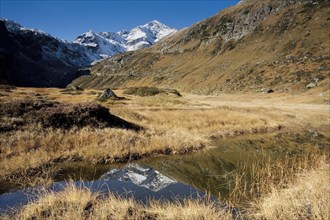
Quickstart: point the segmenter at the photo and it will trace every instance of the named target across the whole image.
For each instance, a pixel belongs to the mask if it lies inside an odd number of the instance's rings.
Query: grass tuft
[[[254,202],[252,206],[253,212],[252,216],[256,219],[277,219],[281,220],[290,219],[294,220],[305,219],[330,219],[330,185],[329,164],[322,164],[319,168],[309,171],[299,172],[295,179],[289,182],[283,189],[273,188],[268,194],[264,194],[261,199]]]

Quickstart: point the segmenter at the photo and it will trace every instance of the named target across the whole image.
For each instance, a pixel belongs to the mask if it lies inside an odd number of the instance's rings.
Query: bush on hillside
[[[164,94],[168,95],[169,94],[173,94],[178,96],[182,96],[181,95],[177,90],[173,89],[162,89],[155,87],[132,87],[127,89],[122,93],[129,95],[146,96],[154,96],[160,94]]]

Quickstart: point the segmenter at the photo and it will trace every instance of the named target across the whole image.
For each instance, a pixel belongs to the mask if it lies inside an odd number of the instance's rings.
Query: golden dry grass
[[[158,136],[155,131],[145,132],[138,132],[120,129],[97,129],[85,128],[77,131],[72,130],[66,134],[60,130],[49,130],[38,133],[27,131],[18,131],[8,137],[2,135],[1,139],[2,157],[0,163],[2,168],[0,174],[2,177],[9,176],[17,171],[25,173],[31,168],[35,168],[44,164],[48,164],[55,159],[61,160],[87,160],[94,163],[116,162],[123,161],[130,155],[160,154],[164,154],[166,150],[174,153],[187,152],[192,150],[189,148],[197,149],[203,147],[204,141],[192,135],[183,134],[186,136],[180,137],[180,132],[172,131],[167,131]]]
[[[284,189],[278,189],[274,188],[269,194],[265,194],[261,199],[253,204],[253,217],[257,219],[274,219],[283,220],[290,219],[294,220],[303,219],[330,219],[330,185],[329,164],[324,164],[317,169],[307,172],[300,173],[295,181],[291,181]]]
[[[142,97],[126,96],[126,99],[108,101],[100,103],[109,108],[111,113],[143,127],[143,131],[137,131],[114,128],[99,129],[86,127],[81,129],[75,128],[66,131],[61,129],[46,129],[38,125],[0,134],[0,175],[2,183],[8,180],[15,182],[28,182],[32,185],[41,184],[49,184],[57,170],[55,164],[64,161],[87,161],[91,163],[109,163],[165,154],[179,154],[201,149],[211,145],[213,140],[223,137],[247,134],[277,132],[319,132],[328,137],[330,136],[329,106],[317,104],[312,95],[297,98],[293,96],[281,94],[271,95],[252,94],[213,96],[197,96],[185,93],[183,97],[167,96]],[[313,153],[287,163],[283,160],[275,161],[257,161],[248,167],[244,165],[232,174],[230,185],[231,193],[228,198],[228,203],[251,209],[247,218],[283,219],[299,216],[307,219],[304,207],[311,207],[313,215],[320,219],[326,217],[327,208],[323,202],[316,204],[316,198],[320,201],[329,201],[328,197],[314,190],[328,190],[325,184],[328,180],[325,170],[320,161],[326,160],[323,155]],[[71,186],[59,193],[47,193],[39,200],[26,206],[16,214],[16,219],[28,219],[34,216],[40,219],[46,218],[55,219],[133,219],[153,218],[164,219],[232,219],[232,214],[213,208],[212,204],[188,201],[184,204],[161,204],[154,201],[147,206],[139,204],[132,200],[128,200],[112,196],[101,199],[86,189],[78,189]],[[42,95],[45,99],[63,102],[77,103],[95,100],[100,90],[87,90],[77,94],[64,94],[58,89],[17,88],[0,97],[0,101],[10,101],[16,99],[39,99]],[[309,184],[310,193],[300,192],[304,188],[303,184]],[[93,211],[82,211],[92,203]],[[306,172],[310,172],[312,178],[308,183]],[[295,181],[295,174],[305,172]],[[287,206],[281,204],[282,196],[286,201]],[[116,90],[118,96],[123,96],[121,90]],[[255,201],[252,205],[248,205],[248,201]],[[317,170],[309,171],[311,167]],[[318,171],[317,166],[323,167]],[[304,194],[304,198],[297,197]],[[270,206],[275,207],[271,211]]]
[[[119,220],[122,219],[184,219],[188,220],[195,219],[208,219],[212,220],[231,219],[236,219],[228,209],[224,209],[210,201],[196,201],[186,200],[183,204],[178,202],[174,203],[162,203],[155,201],[151,201],[146,205],[141,204],[131,199],[127,199],[112,195],[103,197],[96,193],[92,193],[89,189],[82,187],[77,187],[70,183],[63,191],[54,193],[45,190],[43,194],[39,199],[24,206],[20,209],[14,212],[14,216],[4,215],[0,217],[4,219],[111,219]],[[329,219],[329,215],[330,189],[329,185],[330,177],[328,172],[330,168],[324,157],[320,157],[319,163],[315,168],[306,170],[301,170],[297,173],[291,173],[292,179],[284,186],[276,186],[272,188],[271,192],[262,194],[261,197],[255,198],[242,215],[246,219],[308,219]],[[271,173],[280,173],[274,169]],[[264,175],[263,171],[259,175]]]
[[[243,164],[239,164],[235,170],[230,174],[229,189],[229,194],[228,201],[236,206],[240,206],[245,208],[248,207],[250,202],[254,200],[259,200],[261,196],[264,196],[279,189],[287,187],[289,183],[292,183],[296,178],[296,174],[304,172],[306,173],[310,170],[322,167],[328,162],[329,154],[322,151],[316,151],[314,152],[305,152],[301,155],[281,157],[277,159],[271,158],[268,156],[262,156],[256,159],[250,164],[243,162]],[[323,178],[329,178],[327,177],[319,176]]]
[[[209,145],[214,138],[247,134],[271,132],[281,130],[299,132],[307,129],[319,131],[328,136],[330,132],[329,127],[330,122],[328,106],[315,104],[303,104],[299,101],[295,104],[290,96],[278,95],[274,97],[260,95],[253,98],[247,95],[225,96],[215,97],[186,95],[182,98],[171,96],[139,97],[129,96],[123,100],[105,102],[101,103],[109,108],[110,112],[128,121],[144,127],[144,131],[135,131],[111,128],[101,129],[85,128],[66,131],[59,129],[45,129],[40,126],[0,134],[0,164],[1,168],[0,175],[1,179],[14,179],[22,175],[37,175],[36,170],[47,167],[56,161],[75,160],[85,160],[94,163],[100,163],[115,162],[162,154],[177,154],[197,150]],[[37,99],[41,96],[55,101],[76,103],[90,101],[94,101],[100,91],[94,90],[87,90],[75,95],[63,94],[60,89],[18,88],[1,97],[0,101],[9,101],[17,99]],[[312,99],[307,96],[306,101],[311,103]],[[122,96],[122,91],[118,90],[117,94]]]
[[[176,203],[167,203],[151,202],[148,206],[138,203],[132,199],[127,199],[112,195],[100,197],[97,193],[93,193],[84,187],[78,188],[71,184],[62,191],[56,193],[47,191],[36,201],[28,204],[16,212],[15,219],[78,219],[112,219],[116,220],[137,219],[184,219],[182,220],[202,219],[219,220],[232,219],[231,214],[227,211],[214,208],[214,203],[206,201],[186,201],[182,204],[178,202]],[[3,216],[2,219],[9,219],[14,216]]]

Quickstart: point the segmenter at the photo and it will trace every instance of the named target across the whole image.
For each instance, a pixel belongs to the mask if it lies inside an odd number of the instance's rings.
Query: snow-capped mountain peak
[[[82,34],[76,38],[74,42],[85,46],[91,49],[102,56],[109,56],[127,51],[131,51],[151,46],[156,42],[165,37],[176,32],[177,30],[169,27],[156,20],[150,22],[140,26],[138,26],[128,31],[127,30],[116,32],[105,32],[95,33],[91,31]]]
[[[163,24],[157,20],[153,20],[146,24],[147,25],[160,25],[167,26]]]
[[[170,29],[171,30],[176,30],[174,29],[169,27],[162,23],[157,20],[153,20],[153,21],[147,23],[143,25],[137,27],[141,27],[146,28],[150,30],[155,33],[158,33],[163,31],[166,30]]]
[[[151,45],[163,38],[176,32],[178,30],[169,27],[156,20],[154,20],[150,22],[132,29],[128,35],[127,37],[128,47],[127,49],[130,51],[150,46]]]

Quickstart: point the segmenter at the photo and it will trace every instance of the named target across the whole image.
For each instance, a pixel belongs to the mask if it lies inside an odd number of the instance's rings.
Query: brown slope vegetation
[[[328,90],[330,66],[329,47],[330,4],[329,0],[299,1],[291,1],[285,0],[267,1],[251,0],[224,10],[212,17],[204,20],[158,43],[154,47],[115,56],[97,64],[92,67],[90,76],[84,76],[75,80],[73,84],[89,88],[144,86],[150,86],[173,87],[179,90],[203,94],[213,94],[251,91],[255,92],[265,88],[271,88],[277,91],[294,92],[294,93],[306,91],[306,86],[311,82],[317,82],[319,88],[317,92]]]

